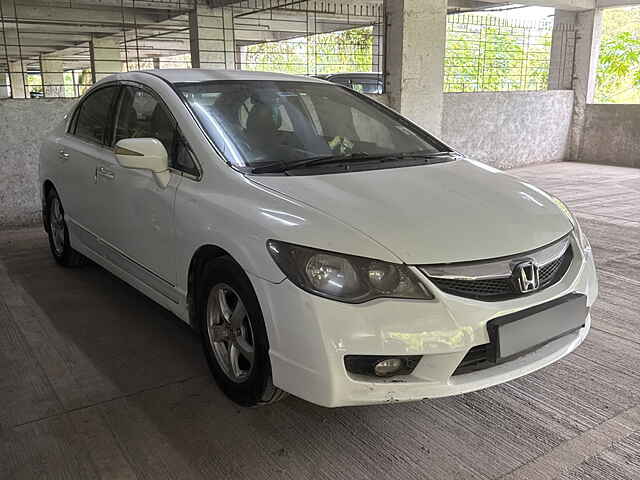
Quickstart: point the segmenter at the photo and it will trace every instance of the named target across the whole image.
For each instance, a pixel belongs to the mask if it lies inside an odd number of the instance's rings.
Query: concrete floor
[[[601,296],[593,311],[593,328],[585,344],[569,357],[541,371],[505,385],[462,396],[417,403],[329,410],[291,397],[279,404],[263,409],[242,409],[228,401],[211,381],[196,336],[171,315],[98,266],[66,271],[53,263],[41,228],[0,233],[0,478],[201,479],[205,478],[374,479],[640,479],[640,174],[640,170],[566,163],[518,169],[511,172],[565,199],[577,213],[592,242],[600,272]]]

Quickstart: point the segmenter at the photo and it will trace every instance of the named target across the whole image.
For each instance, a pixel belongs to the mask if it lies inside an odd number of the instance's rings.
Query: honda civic
[[[53,257],[61,266],[77,266],[93,260],[198,330],[212,375],[227,396],[245,406],[268,404],[291,394],[327,407],[407,401],[461,394],[506,382],[545,367],[573,351],[585,338],[590,326],[590,312],[598,287],[591,247],[575,217],[560,200],[514,177],[465,156],[394,111],[356,91],[315,78],[245,71],[190,69],[122,73],[106,77],[88,90],[41,145],[40,180],[44,223]]]

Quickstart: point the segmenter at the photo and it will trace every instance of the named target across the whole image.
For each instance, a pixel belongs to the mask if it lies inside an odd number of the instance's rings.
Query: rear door
[[[107,159],[114,158],[113,150],[110,146],[113,129],[113,112],[119,88],[115,83],[91,91],[82,101],[75,111],[66,134],[58,139],[58,158],[60,174],[56,180],[56,188],[61,199],[73,243],[79,241],[98,253],[102,253],[98,239],[101,219],[109,215],[108,205],[105,205],[96,188],[98,167]]]

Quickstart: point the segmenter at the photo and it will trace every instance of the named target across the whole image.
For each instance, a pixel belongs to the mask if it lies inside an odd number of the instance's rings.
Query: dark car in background
[[[340,84],[364,94],[382,94],[384,90],[384,79],[382,73],[362,72],[364,73],[341,73],[314,75],[318,78]]]

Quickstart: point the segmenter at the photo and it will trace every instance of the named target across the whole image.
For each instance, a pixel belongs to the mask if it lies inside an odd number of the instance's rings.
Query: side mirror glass
[[[118,141],[115,146],[115,154],[118,161],[125,168],[149,170],[153,172],[159,184],[164,187],[168,184],[170,177],[168,162],[168,154],[162,142],[154,138],[129,138]]]

